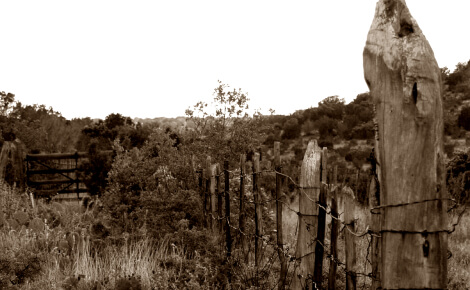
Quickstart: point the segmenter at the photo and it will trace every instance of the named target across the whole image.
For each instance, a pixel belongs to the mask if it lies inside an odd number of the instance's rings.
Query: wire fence
[[[204,214],[210,221],[206,224],[217,223],[224,223],[226,232],[228,227],[236,235],[226,244],[234,242],[241,248],[240,241],[244,238],[250,241],[257,240],[262,242],[263,259],[261,263],[257,265],[252,276],[259,280],[251,282],[259,286],[260,282],[273,268],[277,268],[276,263],[282,263],[282,257],[275,259],[276,253],[282,253],[287,264],[288,276],[280,288],[281,279],[270,285],[272,289],[290,287],[295,279],[300,279],[302,289],[320,289],[322,282],[331,278],[325,278],[322,273],[322,281],[318,281],[311,272],[305,277],[295,277],[301,261],[307,257],[321,253],[324,260],[330,262],[330,272],[332,263],[344,274],[343,278],[353,277],[355,288],[367,289],[374,281],[381,281],[373,269],[371,254],[373,240],[380,239],[385,231],[392,231],[385,229],[372,229],[368,220],[361,221],[359,217],[351,221],[345,221],[344,212],[335,213],[329,203],[323,204],[317,199],[311,197],[306,191],[324,189],[328,197],[342,195],[354,194],[351,189],[346,189],[345,183],[339,184],[323,182],[318,186],[305,187],[296,182],[295,178],[278,170],[267,169],[255,171],[247,174],[245,170],[232,170],[224,169],[215,174],[208,174],[208,170],[200,175],[201,192],[205,197]],[[299,242],[296,238],[288,242],[283,241],[280,243],[274,236],[276,229],[271,228],[257,234],[251,226],[240,228],[241,222],[238,226],[231,221],[236,217],[236,212],[226,216],[216,212],[206,201],[217,198],[225,198],[227,194],[231,201],[251,206],[281,206],[284,211],[292,213],[299,218],[294,235],[298,235],[299,227],[304,227],[310,235],[308,242],[309,246],[315,245],[314,250],[298,256],[297,246]],[[335,222],[341,227],[339,232],[344,240],[347,233],[357,239],[363,250],[360,261],[351,267],[347,261],[340,259],[338,254],[332,252],[332,244],[338,241],[318,239],[318,233],[310,229],[318,228],[318,224],[307,223],[302,217],[318,217],[321,212]],[[317,214],[304,214],[291,202],[287,201],[284,195],[279,198],[265,195],[256,200],[253,190],[255,186],[245,181],[253,182],[255,176],[261,177],[267,175],[281,177],[288,181],[300,197],[301,195],[317,207]],[[437,198],[398,204],[373,206],[369,206],[370,216],[380,214],[381,210],[393,207],[403,207],[422,203],[450,201],[455,203],[451,209],[456,208],[456,201],[448,198]],[[209,187],[211,180],[218,179],[218,184],[227,179],[239,187],[241,181],[248,190],[240,199],[240,194],[230,194],[231,190],[217,188],[212,193]],[[429,233],[444,232],[450,234],[454,232],[467,209],[466,205],[459,213],[455,221],[451,223],[450,228],[431,231],[396,231],[402,233]],[[245,252],[240,259],[249,264],[253,264],[253,259],[249,259]],[[246,212],[254,209],[240,206],[243,211],[237,213],[246,217]],[[253,242],[250,242],[244,251],[251,250]],[[360,224],[365,228],[359,231],[354,225]],[[231,245],[226,245],[224,249],[231,252]],[[235,259],[229,252],[227,259]],[[323,251],[317,251],[317,244]],[[360,278],[360,286],[355,281]],[[285,191],[286,181],[283,185]],[[346,257],[346,252],[341,255]],[[321,273],[326,272],[321,268]],[[331,235],[331,223],[329,229]],[[246,272],[244,276],[250,276]],[[358,270],[360,264],[362,269]]]

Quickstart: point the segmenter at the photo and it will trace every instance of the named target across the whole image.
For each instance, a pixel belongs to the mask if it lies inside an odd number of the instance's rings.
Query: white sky
[[[296,110],[309,108],[328,96],[338,95],[350,102],[358,94],[368,90],[363,78],[362,53],[375,10],[376,0],[244,1],[193,1],[156,1],[80,0],[0,1],[0,90],[16,94],[16,99],[25,104],[45,104],[60,112],[67,118],[82,117],[103,118],[112,113],[120,113],[125,116],[146,118],[184,116],[185,109],[201,100],[210,102],[218,79],[234,88],[239,88],[248,93],[251,107],[260,108],[265,114],[270,107],[280,114],[290,114]],[[453,70],[456,64],[470,59],[470,42],[468,38],[470,0],[408,0],[407,4],[431,45],[440,67],[446,66]]]

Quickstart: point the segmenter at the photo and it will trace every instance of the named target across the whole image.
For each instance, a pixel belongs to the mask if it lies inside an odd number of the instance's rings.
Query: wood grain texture
[[[377,4],[374,18],[367,39],[363,55],[365,79],[369,87],[375,105],[377,130],[375,147],[378,161],[377,170],[380,194],[380,206],[384,206],[381,222],[382,237],[381,242],[382,260],[381,265],[383,289],[441,289],[447,286],[447,235],[445,231],[447,226],[447,208],[444,171],[442,90],[440,71],[432,50],[416,21],[411,15],[404,0],[380,0]],[[426,200],[434,200],[410,205],[387,207],[389,205],[406,204]]]
[[[313,276],[314,272],[315,256],[315,244],[313,241],[317,238],[318,216],[318,207],[315,202],[319,200],[321,180],[321,160],[322,150],[318,145],[316,140],[311,140],[308,144],[301,168],[299,200],[299,222],[297,240],[296,258],[300,260],[299,265],[294,274],[292,289],[304,289],[309,276]]]

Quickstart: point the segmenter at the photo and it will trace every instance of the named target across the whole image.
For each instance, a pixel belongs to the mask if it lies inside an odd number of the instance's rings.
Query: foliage
[[[318,106],[319,114],[333,119],[341,120],[343,115],[345,100],[336,96],[331,96],[324,99],[318,103]]]
[[[461,112],[458,118],[458,125],[459,127],[463,127],[465,130],[470,131],[470,106],[465,106],[467,107],[462,108]]]
[[[229,86],[219,81],[219,86],[214,89],[214,101],[211,106],[204,102],[199,102],[191,108],[189,108],[185,111],[188,121],[194,122],[195,126],[194,130],[188,132],[187,140],[188,144],[201,162],[209,155],[215,160],[219,162],[226,160],[238,160],[241,153],[246,154],[257,149],[261,144],[264,138],[262,122],[262,116],[259,112],[250,117],[247,111],[249,99],[247,94],[238,89],[229,90]],[[214,109],[213,113],[210,108]]]
[[[292,117],[286,121],[283,127],[284,132],[282,137],[285,139],[295,139],[299,137],[301,132],[301,127],[297,118],[293,117]]]
[[[454,154],[454,157],[448,162],[447,167],[447,173],[446,178],[447,184],[447,188],[449,195],[459,203],[462,204],[469,200],[470,192],[470,151],[468,152],[462,152]]]
[[[150,137],[149,141],[141,148],[134,148],[126,152],[117,140],[115,144],[116,156],[108,176],[109,187],[103,197],[103,202],[110,216],[120,228],[124,229],[141,227],[145,222],[150,230],[160,229],[155,234],[161,236],[175,230],[177,222],[183,219],[189,220],[191,225],[199,223],[197,194],[189,190],[195,186],[195,178],[190,161],[190,156],[183,145],[177,145],[168,132],[158,129]]]

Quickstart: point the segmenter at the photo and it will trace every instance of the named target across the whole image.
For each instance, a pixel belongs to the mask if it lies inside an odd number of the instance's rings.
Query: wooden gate
[[[88,191],[80,176],[79,160],[88,158],[89,154],[86,152],[77,152],[73,153],[38,154],[27,154],[26,157],[27,168],[26,172],[27,180],[27,185],[34,190],[35,195],[39,197],[52,197],[58,195],[58,198],[63,198],[67,199],[74,198],[81,199]]]

